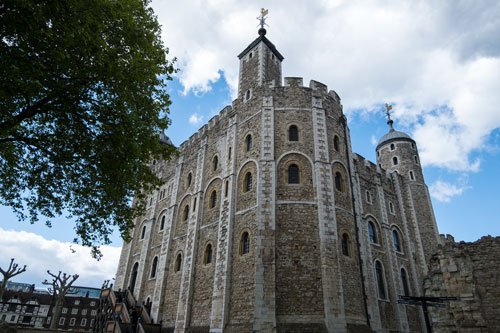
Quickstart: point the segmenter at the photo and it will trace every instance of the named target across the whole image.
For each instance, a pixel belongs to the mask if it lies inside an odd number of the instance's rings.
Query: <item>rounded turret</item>
[[[389,119],[388,123],[390,127],[389,131],[380,139],[376,148],[377,158],[377,164],[382,168],[390,172],[396,171],[405,179],[422,183],[424,182],[417,147],[415,141],[407,134],[403,132],[395,130],[393,127],[393,121]]]

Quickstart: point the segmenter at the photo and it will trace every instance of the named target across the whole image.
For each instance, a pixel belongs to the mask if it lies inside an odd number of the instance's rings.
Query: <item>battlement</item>
[[[284,87],[299,87],[304,88],[303,79],[302,77],[285,77],[284,80]],[[310,80],[309,87],[307,87],[311,89],[314,91],[318,91],[322,93],[327,94],[328,90],[327,85],[315,80]]]

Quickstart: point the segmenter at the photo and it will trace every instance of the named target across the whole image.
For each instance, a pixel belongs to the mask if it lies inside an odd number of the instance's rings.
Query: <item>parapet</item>
[[[285,77],[284,80],[284,86],[287,87],[303,87],[303,78],[301,77]]]
[[[313,80],[311,80],[309,86],[313,91],[318,91],[322,93],[327,94],[328,90],[327,85],[324,84],[320,82]]]

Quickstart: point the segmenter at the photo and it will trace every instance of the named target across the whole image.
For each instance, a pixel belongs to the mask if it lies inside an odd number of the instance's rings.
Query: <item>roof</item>
[[[259,37],[254,40],[245,50],[238,55],[238,58],[241,59],[247,53],[251,50],[261,42],[262,42],[268,46],[269,48],[281,62],[284,58],[277,50],[273,43],[272,43],[265,37],[265,29],[261,29],[264,30],[264,31],[259,30]]]
[[[391,127],[391,128],[388,133],[385,134],[379,141],[376,149],[378,149],[383,145],[388,143],[392,141],[407,141],[414,142],[414,140],[407,134],[403,132],[395,130]]]

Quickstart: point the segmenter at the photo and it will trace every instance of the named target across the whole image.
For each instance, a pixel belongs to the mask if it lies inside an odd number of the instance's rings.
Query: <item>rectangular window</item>
[[[28,313],[33,313],[35,308],[33,305],[28,305],[27,307],[26,305],[25,312]]]
[[[82,309],[81,315],[82,314],[83,315],[87,315],[87,309]]]
[[[71,318],[70,321],[69,325],[71,326],[75,326],[76,320],[75,318]]]
[[[59,325],[64,325],[65,319],[66,318],[62,317],[59,319]]]
[[[90,304],[91,307],[93,307],[97,304],[96,303],[95,301],[91,301]]]
[[[6,316],[4,313],[1,317],[1,320],[4,321],[5,321],[6,317]]]
[[[94,325],[94,320],[96,319],[91,319],[90,326],[93,327]]]
[[[87,322],[87,319],[85,318],[84,317],[81,321],[80,326],[86,326]]]
[[[68,308],[62,308],[62,314],[66,314],[68,312]]]
[[[31,318],[33,317],[29,316],[24,316],[22,322],[25,324],[29,324],[31,322]]]
[[[78,312],[78,308],[74,308],[71,310],[71,314],[77,314]]]
[[[91,316],[96,316],[97,312],[96,310],[91,310]]]
[[[12,315],[10,319],[11,322],[14,322],[16,320],[16,316],[14,315]]]
[[[75,300],[74,305],[79,305],[80,304],[80,300]]]

